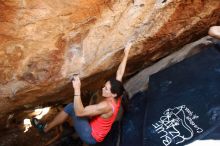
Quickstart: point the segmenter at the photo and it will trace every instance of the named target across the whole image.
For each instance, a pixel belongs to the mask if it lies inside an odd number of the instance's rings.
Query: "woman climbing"
[[[88,144],[94,144],[98,142],[102,142],[110,130],[112,125],[115,120],[119,110],[122,98],[124,92],[124,88],[122,82],[122,78],[124,74],[128,56],[132,43],[128,42],[125,47],[124,52],[124,56],[122,61],[119,66],[116,74],[116,78],[113,78],[107,81],[102,89],[103,100],[98,103],[93,105],[83,106],[81,98],[81,84],[80,80],[78,76],[74,76],[72,83],[74,90],[74,101],[66,106],[63,111],[62,111],[55,117],[53,121],[45,125],[41,123],[38,119],[34,118],[32,120],[32,125],[37,128],[41,132],[46,133],[55,127],[61,124],[66,121],[69,116],[72,118],[76,132],[83,141]]]

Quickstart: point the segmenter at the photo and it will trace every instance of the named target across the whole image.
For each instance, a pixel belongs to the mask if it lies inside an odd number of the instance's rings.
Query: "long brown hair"
[[[124,88],[123,84],[122,82],[115,79],[116,78],[113,78],[109,79],[109,80],[111,87],[111,91],[113,94],[117,94],[118,95],[114,98],[118,99],[120,96],[122,99],[122,103],[121,101],[124,110],[126,111],[128,108],[129,100],[128,95],[125,89]]]

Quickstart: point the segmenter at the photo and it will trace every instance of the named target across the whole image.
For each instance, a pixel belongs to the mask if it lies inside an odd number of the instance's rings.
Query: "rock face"
[[[34,0],[30,1],[22,0],[14,0],[12,1],[0,0],[0,87],[0,114],[4,115],[17,110],[64,99],[63,96],[70,96],[72,92],[69,77],[75,73],[80,73],[80,76],[83,80],[83,86],[90,86],[95,83],[97,83],[97,79],[106,78],[114,73],[118,64],[120,63],[123,52],[123,47],[126,42],[132,39],[135,40],[130,55],[127,71],[127,75],[135,73],[148,65],[169,54],[185,44],[197,39],[207,34],[207,30],[211,26],[219,23],[220,17],[220,0],[136,0],[132,1],[122,0],[118,1],[94,0],[79,0],[75,1],[67,0]]]

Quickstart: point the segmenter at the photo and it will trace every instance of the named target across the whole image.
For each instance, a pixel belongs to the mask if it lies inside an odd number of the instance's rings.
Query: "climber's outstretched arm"
[[[120,64],[117,71],[116,76],[116,80],[121,81],[122,81],[122,78],[124,74],[126,65],[127,63],[127,61],[130,49],[132,45],[132,43],[130,42],[128,42],[125,47],[124,52],[124,56],[121,63]]]

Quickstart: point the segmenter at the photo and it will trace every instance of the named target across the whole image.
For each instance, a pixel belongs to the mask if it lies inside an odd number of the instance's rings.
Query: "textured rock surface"
[[[131,51],[129,62],[127,70],[128,75],[134,73],[152,63],[174,51],[181,46],[207,34],[207,31],[210,26],[218,23],[220,16],[220,0],[138,0],[132,1],[122,0],[118,1],[94,0],[80,0],[76,1],[64,0],[34,0],[30,1],[20,0],[0,0],[0,87],[0,110],[1,116],[17,110],[31,107],[41,104],[45,104],[62,100],[72,93],[69,78],[73,73],[80,73],[84,87],[92,84],[97,83],[97,79],[105,78],[113,74],[122,57],[123,49],[123,45],[130,39],[136,40]]]

